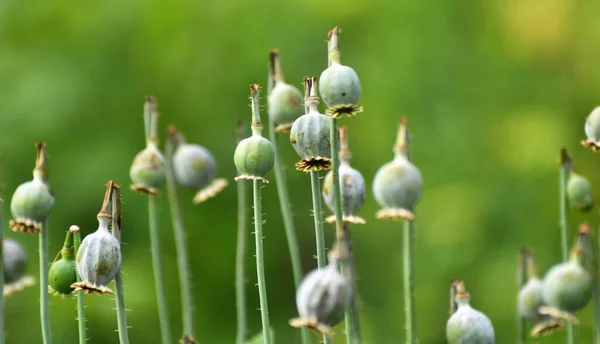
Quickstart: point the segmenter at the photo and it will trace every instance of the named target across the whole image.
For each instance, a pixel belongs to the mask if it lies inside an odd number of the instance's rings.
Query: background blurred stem
[[[119,339],[120,344],[129,344],[126,314],[126,310],[124,298],[124,291],[122,279],[122,263],[114,279],[116,292],[115,295],[117,314]],[[112,186],[112,234],[121,244],[121,212],[120,189],[113,181]],[[83,293],[79,293],[80,296]]]
[[[40,309],[42,332],[43,343],[48,344],[52,343],[50,322],[49,307],[48,278],[48,272],[49,268],[48,263],[48,238],[49,222],[47,218],[44,224],[43,229],[39,236],[39,258],[40,280]]]
[[[179,204],[177,188],[173,170],[172,159],[177,146],[177,137],[178,133],[174,127],[170,126],[168,130],[165,147],[166,173],[166,184],[175,241],[180,286],[181,304],[183,327],[183,334],[193,336],[193,302],[191,276],[188,260],[188,256],[186,242],[186,236],[182,214]]]
[[[526,278],[526,269],[525,265],[528,259],[527,256],[529,252],[525,249],[521,249],[519,253],[518,259],[517,270],[517,294],[525,284]],[[525,319],[520,315],[519,308],[519,304],[517,300],[517,306],[516,310],[517,318],[517,344],[525,344],[527,335],[525,330],[526,326]]]
[[[405,343],[416,344],[418,341],[416,323],[415,286],[414,281],[414,224],[412,220],[404,220],[403,237],[403,283],[405,311]]]
[[[85,315],[85,306],[84,299],[85,293],[79,291],[76,296],[77,300],[77,308],[78,332],[79,344],[85,344],[87,339],[86,336],[86,329],[85,324],[86,320]],[[73,233],[73,246],[75,254],[77,254],[81,241],[80,229],[76,226],[71,226],[69,230]],[[79,274],[76,269],[77,282],[81,282],[81,278]]]
[[[236,272],[235,276],[236,294],[237,328],[236,344],[243,344],[247,330],[247,316],[246,305],[245,282],[245,261],[246,243],[247,221],[247,212],[248,206],[247,197],[247,181],[243,180],[239,180],[237,184],[238,210],[238,223],[236,257]],[[238,121],[237,140],[238,144],[245,136],[245,132],[242,119]]]
[[[275,131],[275,123],[269,116],[269,135],[273,148],[275,160],[274,167],[275,179],[284,227],[288,244],[289,251],[292,268],[295,290],[297,290],[302,280],[302,270],[299,250],[293,217],[293,213],[289,196],[285,171],[285,166],[281,154],[278,137]],[[270,94],[274,86],[274,75],[281,72],[275,70],[280,66],[275,60],[279,58],[278,51],[274,50],[270,52],[268,80],[268,94]],[[300,330],[303,344],[310,344],[310,339],[308,329],[302,327]]]
[[[569,172],[572,166],[572,161],[566,149],[562,147],[560,155],[560,165],[559,188],[560,189],[559,196],[560,230],[561,228],[561,245],[562,261],[567,261],[569,248],[568,243],[569,224],[568,223],[568,201],[566,195],[567,181]],[[575,342],[574,326],[571,320],[567,320],[567,343],[574,344]]]
[[[258,180],[253,180],[254,215],[255,236],[256,252],[256,260],[259,295],[261,315],[264,344],[271,344],[271,336],[268,311],[268,306],[266,284],[264,270],[263,236],[262,231],[262,220],[261,197],[261,185],[262,181]]]
[[[172,344],[171,339],[168,312],[162,270],[162,265],[160,243],[160,237],[158,227],[158,223],[156,211],[156,196],[148,193],[148,202],[149,220],[150,236],[152,256],[152,260],[158,308],[161,334],[161,339],[163,344]]]

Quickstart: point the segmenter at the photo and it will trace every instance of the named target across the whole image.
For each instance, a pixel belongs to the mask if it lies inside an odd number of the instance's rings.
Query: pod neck
[[[41,141],[36,144],[37,152],[36,163],[35,167],[33,171],[33,179],[37,181],[45,183],[46,179],[46,144]]]
[[[346,127],[340,127],[338,131],[339,137],[340,148],[339,151],[339,156],[341,163],[342,164],[349,165],[352,157],[348,144],[347,129]]]
[[[262,138],[262,133],[263,127],[260,115],[259,91],[259,85],[257,84],[250,85],[251,97],[252,121],[251,125],[252,135],[255,136],[261,136]]]
[[[73,235],[74,234],[71,231],[67,232],[63,247],[61,250],[61,254],[63,259],[73,260],[74,258],[73,236]]]
[[[109,229],[109,224],[111,220],[109,217],[99,216],[97,217],[99,225],[97,232],[100,232],[110,234]]]
[[[410,161],[410,141],[407,126],[407,120],[404,116],[400,120],[399,130],[398,130],[396,142],[393,149],[395,157]]]
[[[308,109],[308,114],[320,114],[318,110],[320,103],[320,99],[317,94],[317,86],[316,77],[304,77],[305,99],[305,104]]]
[[[328,38],[328,54],[329,66],[334,64],[338,65],[341,64],[340,57],[341,54],[339,48],[338,40],[338,36],[339,30],[336,26],[333,30],[329,31]]]
[[[284,75],[281,67],[280,60],[279,52],[277,49],[273,49],[270,54],[269,62],[269,66],[271,74],[272,74],[275,85],[279,84],[280,83],[285,83],[284,79]]]

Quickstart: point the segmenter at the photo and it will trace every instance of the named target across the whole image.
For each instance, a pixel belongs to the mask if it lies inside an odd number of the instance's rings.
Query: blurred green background
[[[192,191],[181,191],[195,291],[196,338],[203,343],[233,343],[235,336],[234,267],[236,236],[236,197],[233,158],[236,119],[250,120],[248,84],[255,82],[266,85],[268,51],[279,47],[287,81],[299,86],[304,75],[319,75],[326,66],[326,33],[337,24],[344,30],[340,40],[343,62],[355,68],[362,81],[364,114],[341,121],[348,126],[354,165],[370,183],[378,167],[391,159],[398,117],[407,115],[413,138],[413,159],[424,175],[425,189],[418,207],[416,261],[418,324],[422,343],[443,343],[448,309],[448,286],[451,276],[465,280],[472,295],[472,305],[488,314],[495,326],[498,343],[513,343],[515,336],[515,268],[518,249],[524,245],[534,248],[542,272],[559,260],[557,159],[560,146],[569,147],[579,171],[600,188],[599,157],[579,146],[585,117],[599,103],[600,77],[600,2],[556,0],[459,1],[301,1],[90,1],[4,1],[0,6],[0,145],[3,194],[7,202],[17,185],[31,178],[37,140],[46,140],[49,152],[49,179],[58,200],[51,216],[50,257],[59,251],[68,226],[78,224],[86,235],[95,229],[106,181],[113,179],[123,186],[123,266],[130,337],[133,343],[157,343],[159,331],[150,256],[145,198],[128,190],[128,170],[134,155],[144,147],[142,112],[144,96],[152,93],[160,100],[161,128],[172,122],[186,134],[189,141],[202,144],[213,152],[219,163],[219,175],[232,181],[224,193],[199,207],[191,204]],[[369,223],[352,228],[362,302],[362,326],[366,343],[403,343],[403,308],[401,282],[401,224],[374,219],[378,207],[370,193],[362,213]],[[271,320],[280,343],[299,343],[299,333],[286,323],[297,315],[291,269],[274,182],[264,187],[266,273]],[[308,177],[292,168],[298,157],[282,138],[305,273],[316,266]],[[6,299],[6,334],[8,343],[40,343],[37,285]],[[164,263],[173,335],[181,332],[179,294],[173,237],[166,197],[159,198]],[[86,297],[89,343],[116,343],[116,318],[112,297],[90,296]],[[76,343],[75,299],[51,298],[52,327],[55,343]],[[248,232],[247,287],[250,333],[260,331],[252,235]],[[12,233],[6,227],[10,215],[8,206],[2,208],[6,236],[24,243],[31,259],[29,273],[37,276],[37,237]],[[581,312],[581,343],[592,342],[592,306]],[[573,214],[570,225],[586,220],[596,228],[599,222],[595,211],[585,216]],[[562,343],[564,334],[558,334],[539,343]],[[327,234],[330,247],[335,229],[329,224]],[[335,343],[343,343],[342,328]]]

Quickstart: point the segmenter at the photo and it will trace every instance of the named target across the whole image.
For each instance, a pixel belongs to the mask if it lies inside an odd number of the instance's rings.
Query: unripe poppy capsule
[[[471,307],[469,303],[469,294],[464,287],[464,283],[460,282],[456,282],[456,302],[458,309],[451,316],[447,323],[446,330],[447,339],[449,344],[494,344],[495,340],[495,336],[494,329],[490,320],[485,314]]]
[[[3,251],[2,253],[4,273],[4,290],[3,294],[6,296],[12,295],[14,293],[34,284],[34,278],[25,275],[27,267],[27,256],[24,247],[16,241],[11,239],[5,239],[3,242]]]
[[[586,178],[572,171],[568,177],[566,194],[570,205],[577,210],[581,212],[587,212],[593,209],[594,204],[593,197],[593,192],[591,184]]]
[[[269,95],[268,99],[269,119],[274,123],[276,132],[285,132],[289,131],[294,121],[303,114],[303,98],[301,92],[295,87],[289,84],[285,83],[279,60],[279,53],[276,49],[270,52],[270,68],[275,84]]]
[[[594,109],[586,119],[585,126],[585,132],[587,139],[581,142],[584,147],[591,148],[595,153],[600,147],[600,106]]]
[[[65,242],[61,251],[61,258],[51,264],[49,271],[49,291],[62,296],[66,296],[70,294],[74,291],[72,284],[77,282],[76,264],[74,258],[73,237],[73,233],[69,231],[66,236]]]

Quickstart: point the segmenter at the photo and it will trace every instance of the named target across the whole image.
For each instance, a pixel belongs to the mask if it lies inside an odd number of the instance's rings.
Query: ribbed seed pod
[[[351,301],[351,287],[346,278],[341,275],[339,271],[339,264],[337,258],[330,257],[330,262],[326,267],[312,271],[304,278],[297,291],[296,300],[298,310],[300,318],[290,320],[290,325],[296,327],[308,327],[320,333],[330,336],[332,335],[331,328],[340,322],[344,317],[344,313]]]
[[[296,119],[304,113],[303,104],[303,97],[300,91],[295,87],[289,84],[285,83],[279,60],[279,53],[277,49],[270,52],[270,64],[271,72],[275,81],[275,85],[271,91],[268,98],[269,120],[275,123],[275,132],[288,132]]]
[[[412,210],[420,198],[423,182],[421,174],[417,167],[410,162],[408,150],[408,132],[406,126],[406,120],[402,118],[396,144],[394,149],[395,155],[394,159],[380,167],[375,176],[373,182],[373,193],[376,200],[382,208],[377,214],[378,218],[398,219],[400,218],[413,219]]]
[[[47,219],[54,204],[54,197],[46,182],[45,173],[45,145],[42,141],[37,144],[38,155],[36,162],[36,166],[33,172],[33,180],[24,183],[18,186],[13,195],[10,206],[13,219],[10,222],[10,230],[27,233],[37,233],[41,231],[43,226],[43,222]]]
[[[269,181],[263,177],[274,167],[274,153],[272,143],[262,136],[263,125],[260,118],[259,105],[259,87],[256,83],[250,86],[252,97],[252,106],[253,120],[251,126],[252,136],[239,142],[234,154],[234,163],[240,174],[235,180],[245,179],[256,180],[261,180],[266,183]]]
[[[169,134],[177,136],[178,145],[173,157],[172,161],[175,178],[180,185],[197,191],[193,202],[197,204],[215,196],[227,186],[227,181],[223,179],[215,179],[216,169],[216,163],[212,154],[205,148],[197,144],[187,144],[182,134],[177,132],[173,127],[169,127]]]
[[[526,250],[523,257],[527,273],[527,281],[520,290],[518,296],[519,314],[525,319],[534,324],[537,324],[548,319],[549,317],[540,313],[538,309],[546,305],[543,300],[542,290],[543,284],[539,278],[537,272],[537,267],[533,256],[533,252]]]
[[[320,94],[328,108],[327,113],[332,114],[334,118],[338,117],[344,114],[351,116],[362,111],[361,107],[356,106],[361,94],[361,85],[357,74],[351,67],[345,66],[340,63],[340,52],[338,48],[338,29],[337,27],[329,32],[328,50],[330,65],[327,69],[323,71],[319,79]]]
[[[158,149],[156,143],[150,142],[147,147],[136,155],[130,169],[130,177],[133,183],[132,188],[136,191],[146,193],[156,194],[158,189],[165,183],[165,179],[166,167],[164,157]]]
[[[34,278],[25,275],[27,268],[27,256],[25,250],[21,244],[14,240],[6,239],[3,242],[3,252],[4,284],[4,290],[3,294],[6,296],[11,295],[15,292],[23,289],[34,284]]]
[[[582,309],[587,305],[592,296],[592,278],[581,264],[583,247],[580,245],[581,235],[571,252],[569,261],[557,264],[550,268],[546,274],[543,281],[543,298],[546,304],[560,311],[565,311],[573,314]]]
[[[97,231],[85,237],[82,242],[78,250],[76,257],[76,267],[82,281],[72,284],[76,291],[83,291],[89,294],[96,292],[101,295],[106,294],[113,294],[113,291],[105,286],[109,284],[120,269],[121,261],[121,253],[119,241],[109,232],[109,225],[110,219],[106,217],[98,217],[99,227]]]
[[[577,210],[581,212],[587,212],[593,209],[594,204],[593,197],[593,192],[591,184],[586,178],[572,171],[571,171],[568,178],[566,194],[570,205]]]
[[[74,290],[72,284],[77,282],[77,278],[76,265],[74,257],[73,238],[73,233],[69,231],[67,234],[63,247],[60,253],[61,258],[52,263],[49,269],[49,292],[59,295],[64,296],[70,295]]]
[[[343,221],[347,223],[360,224],[366,223],[358,214],[364,203],[366,193],[366,189],[364,179],[361,173],[350,166],[351,153],[348,149],[346,127],[339,128],[340,146],[340,150],[339,155],[341,163],[339,169],[339,174],[341,189],[341,200]],[[324,178],[323,187],[323,195],[325,202],[331,211],[335,212],[335,205],[333,185],[333,174],[331,170]],[[335,223],[335,216],[326,217],[326,222]]]
[[[446,330],[447,339],[449,344],[494,344],[495,340],[495,336],[494,329],[491,322],[487,316],[481,312],[471,307],[469,303],[470,297],[464,286],[464,282],[456,282],[456,302],[458,309],[451,316],[447,323]]]
[[[587,139],[582,142],[582,146],[593,149],[595,153],[600,147],[600,106],[595,108],[587,118],[585,124],[585,132]]]
[[[290,134],[290,141],[294,149],[301,159],[296,165],[296,169],[307,172],[311,171],[328,170],[331,168],[330,124],[331,118],[318,112],[318,107],[320,102],[317,96],[317,91],[316,78],[312,77],[304,80],[309,96],[306,103],[309,110],[308,113],[298,118],[292,126]]]

